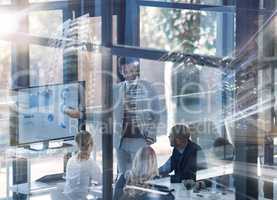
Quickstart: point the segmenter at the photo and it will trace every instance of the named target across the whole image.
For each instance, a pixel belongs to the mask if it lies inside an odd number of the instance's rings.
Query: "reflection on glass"
[[[6,89],[10,88],[11,79],[10,75],[11,65],[11,44],[10,42],[0,41],[0,74],[5,75],[1,77],[0,82],[0,88],[2,89]]]
[[[78,40],[79,38],[80,42],[84,42],[91,43],[95,45],[100,45],[101,43],[101,17],[90,17],[86,15],[84,15],[78,19],[79,24],[78,31]]]
[[[85,80],[86,82],[86,105],[96,107],[101,105],[101,96],[100,89],[97,84],[101,81],[100,66],[101,68],[101,55],[100,53],[96,53],[85,51],[79,51],[78,56],[79,57],[78,62],[78,80]]]
[[[213,5],[221,5],[223,4],[222,0],[146,0],[148,1],[152,1],[167,2],[185,3],[194,4],[198,4]]]
[[[6,194],[6,185],[7,181],[6,176],[6,171],[5,166],[1,165],[3,166],[0,165],[0,171],[1,169],[0,174],[0,198],[5,199],[6,195],[5,192]],[[4,155],[0,154],[1,161],[2,160],[4,160]]]
[[[6,145],[8,144],[9,136],[9,106],[11,106],[13,102],[12,102],[10,97],[11,81],[11,43],[9,42],[0,41],[0,74],[2,75],[0,79],[0,129],[2,130],[0,133],[0,145]]]
[[[209,66],[193,64],[189,62],[181,62],[177,63],[156,61],[140,59],[140,78],[150,82],[155,88],[158,94],[161,104],[164,109],[160,114],[160,121],[157,132],[157,140],[152,146],[157,155],[158,165],[161,166],[170,156],[172,152],[168,136],[170,130],[175,123],[188,124],[191,131],[191,140],[202,148],[203,152],[201,150],[197,154],[197,160],[198,164],[203,163],[203,153],[207,164],[207,169],[203,169],[197,172],[197,178],[221,176],[213,180],[215,183],[224,189],[233,187],[233,180],[232,176],[233,170],[233,143],[232,138],[226,136],[224,117],[223,102],[231,102],[226,106],[231,116],[234,108],[231,100],[231,96],[223,95],[223,89],[226,89],[225,85],[233,85],[233,79],[229,77],[224,79],[224,74],[219,68],[213,68]],[[185,196],[184,189],[179,195],[177,191],[175,195]]]
[[[214,121],[219,121],[218,127],[223,123],[218,120],[221,118],[222,112],[222,91],[221,76],[220,70],[213,68],[201,66],[193,65],[195,66],[179,63],[172,67],[172,78],[171,82],[172,86],[172,101],[175,106],[175,119],[177,123],[186,122],[206,121],[208,119]]]
[[[99,126],[101,121],[100,114],[102,97],[101,94],[101,88],[99,84],[101,83],[101,54],[98,52],[91,52],[83,50],[78,50],[78,81],[85,81],[85,85],[86,103],[85,102],[87,115],[89,119],[87,119],[88,123],[86,125],[86,130],[92,133],[94,142],[94,151],[92,153],[97,163],[101,166],[102,164],[102,135],[100,134],[100,130]]]
[[[10,0],[0,0],[0,5],[4,5],[11,4],[13,2]]]
[[[169,155],[171,151],[167,135],[171,127],[177,123],[182,123],[189,124],[192,132],[191,138],[195,143],[199,144],[206,154],[208,165],[213,163],[214,158],[212,150],[215,140],[220,137],[225,137],[225,131],[222,89],[223,85],[222,79],[223,73],[218,69],[206,66],[189,65],[189,64],[153,61],[144,59],[140,59],[140,76],[143,80],[147,80],[154,85],[158,94],[163,110],[160,115],[160,122],[157,133],[157,141],[153,146],[158,156],[158,163],[162,164]],[[227,106],[231,116],[233,109],[230,95],[223,98],[226,102],[230,102]],[[227,83],[232,84],[232,79],[230,79]],[[231,141],[232,137],[227,137],[227,139]]]
[[[170,51],[179,51],[187,53],[193,53],[209,55],[216,55],[216,49],[217,42],[218,21],[221,13],[202,11],[197,11],[176,9],[145,7],[141,7],[140,12],[140,45],[143,47],[163,49]]]
[[[63,18],[62,11],[58,10],[53,10],[51,11],[43,11],[31,12],[29,15],[29,32],[31,35],[44,37],[49,38],[56,38],[61,36],[62,32],[62,23]]]
[[[69,1],[67,0],[29,0],[30,3],[35,3],[48,2],[61,1]]]
[[[0,146],[7,146],[9,143],[10,121],[9,122],[10,116],[9,113],[11,104],[12,106],[12,102],[10,99],[9,89],[11,88],[11,44],[10,42],[0,41],[0,72],[1,76],[0,81],[0,127],[1,130],[0,135]],[[6,176],[6,172],[4,160],[5,160],[5,154],[3,150],[1,150],[0,153],[0,198],[5,198],[6,192],[6,185],[7,181]]]
[[[14,33],[17,29],[19,24],[18,23],[18,16],[11,12],[3,12],[1,13],[0,14],[0,35],[3,34]]]
[[[34,86],[37,85],[44,85],[48,84],[61,83],[63,80],[63,50],[58,48],[42,47],[44,46],[34,45],[30,45],[30,85]]]
[[[76,33],[73,31],[77,31],[75,32],[78,33],[78,37],[76,38],[78,41],[78,46],[82,46],[79,48],[83,50],[88,50],[84,45],[84,43],[89,43],[95,46],[94,50],[97,50],[98,46],[101,45],[101,25],[102,27],[101,17],[91,17],[87,14],[86,14],[73,20],[69,20],[65,22],[64,23],[64,29],[65,37],[69,36],[67,35],[72,35],[72,33]],[[117,35],[116,28],[116,16],[113,16],[113,32],[112,30],[113,36],[113,41],[116,42],[116,33]]]
[[[167,100],[166,96],[168,95],[168,90],[170,86],[169,86],[166,79],[170,78],[166,72],[166,64],[163,62],[144,59],[140,59],[140,76],[142,80],[146,80],[150,82],[153,86],[158,96],[161,108],[160,112],[160,116],[159,123],[157,127],[157,142],[152,145],[157,155],[158,165],[161,166],[167,160],[169,155],[171,154],[171,150],[167,134],[169,130],[168,124],[168,120],[171,120],[170,116],[173,112],[167,112],[167,105],[170,104]]]
[[[11,0],[0,0],[0,5],[4,5],[11,4]]]

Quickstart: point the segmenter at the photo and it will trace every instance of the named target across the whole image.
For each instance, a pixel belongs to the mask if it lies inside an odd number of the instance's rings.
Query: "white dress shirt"
[[[92,181],[101,184],[102,182],[102,174],[100,169],[96,162],[90,158],[87,160],[81,160],[81,161],[77,159],[77,155],[74,155],[74,156],[70,158],[67,164],[66,177],[66,183],[64,189],[64,194],[68,196],[70,199],[79,200],[85,200],[89,190]]]

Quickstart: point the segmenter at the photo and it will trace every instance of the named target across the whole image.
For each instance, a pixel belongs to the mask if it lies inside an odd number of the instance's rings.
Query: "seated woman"
[[[142,187],[144,186],[146,181],[153,179],[159,175],[158,170],[157,160],[155,151],[149,146],[147,146],[140,149],[139,150],[136,155],[133,161],[131,170],[126,172],[124,175],[122,173],[119,177],[119,178],[116,183],[114,196],[114,200],[129,199],[139,199],[138,195],[145,195],[142,193],[139,194],[135,192],[124,192],[123,188],[127,185],[130,185]]]
[[[100,184],[101,184],[102,180],[101,170],[94,160],[90,157],[93,147],[93,140],[90,133],[86,131],[82,131],[76,135],[75,140],[77,144],[78,149],[78,153],[69,159],[66,169],[66,181],[64,189],[64,193],[69,199],[76,200],[85,200],[92,180]]]

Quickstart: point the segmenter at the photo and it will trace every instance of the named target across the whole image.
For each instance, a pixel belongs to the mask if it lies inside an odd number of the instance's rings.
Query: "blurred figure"
[[[233,146],[226,138],[220,137],[214,141],[213,148],[213,153],[216,159],[223,161],[225,161],[224,165],[231,161],[233,161],[234,155],[234,150]],[[216,177],[216,186],[219,188],[226,188],[232,186],[232,176],[230,175],[221,175],[223,176]]]
[[[214,141],[215,141],[219,134],[216,127],[214,122],[209,120],[205,121],[199,121],[188,125],[190,129],[191,135],[191,140],[201,146],[202,149],[204,150],[212,148],[213,146]]]
[[[115,85],[113,92],[114,98],[114,147],[116,147],[118,168],[119,173],[123,174],[132,167],[132,162],[138,150],[142,147],[156,143],[156,131],[160,116],[158,113],[160,109],[159,102],[156,92],[152,85],[147,81],[140,79],[139,74],[139,60],[131,57],[121,57],[119,60],[119,72],[125,80]]]
[[[159,168],[160,175],[165,176],[169,175],[174,170],[175,175],[171,177],[171,182],[180,182],[185,179],[189,179],[196,180],[196,174],[197,170],[206,169],[206,160],[203,152],[202,151],[200,146],[194,143],[190,139],[190,132],[189,128],[185,125],[181,124],[177,124],[172,128],[169,136],[170,144],[174,148],[171,156],[165,164]]]
[[[78,149],[78,153],[70,158],[67,164],[66,171],[66,181],[64,189],[64,193],[69,199],[76,200],[85,200],[92,182],[92,180],[100,185],[102,182],[102,175],[101,171],[99,167],[94,160],[90,157],[93,147],[93,140],[90,133],[85,131],[82,131],[75,136],[75,141],[77,145]]]
[[[137,186],[144,187],[146,181],[153,179],[159,175],[156,154],[152,147],[148,146],[147,146],[138,150],[138,151],[134,158],[131,170],[127,171],[125,174],[121,174],[118,179],[115,186],[114,196],[114,200],[125,199],[130,195],[134,195],[136,196],[141,194],[129,194],[125,192],[125,194],[123,194],[123,188],[127,185],[133,185]]]
[[[214,142],[213,147],[213,153],[216,158],[222,160],[226,160],[232,161],[234,156],[234,150],[233,146],[227,139],[222,137],[218,137]]]
[[[127,184],[134,185],[139,184],[137,185],[143,184],[147,181],[159,176],[158,170],[157,159],[156,154],[152,147],[148,146],[145,147],[141,148],[136,155],[133,162],[131,170],[127,172]]]
[[[139,77],[139,63],[138,59],[127,57],[121,57],[119,60],[119,73],[124,79],[124,81],[117,83],[113,88],[113,132],[113,140],[117,155],[117,161],[119,174],[123,174],[132,167],[132,161],[135,156],[138,149],[144,146],[150,145],[156,142],[156,131],[159,121],[160,115],[159,117],[160,105],[159,100],[155,90],[149,81],[141,80]],[[82,114],[80,111],[75,108],[65,108],[64,113],[74,118],[80,118]],[[88,115],[86,117],[87,121],[91,121],[93,117]]]

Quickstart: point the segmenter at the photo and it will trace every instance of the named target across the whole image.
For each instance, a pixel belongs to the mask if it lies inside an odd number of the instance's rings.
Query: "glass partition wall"
[[[69,138],[69,147],[51,148],[51,142],[45,141],[47,145],[39,151],[25,150],[35,144],[20,146],[9,146],[15,142],[10,136],[18,134],[18,116],[19,112],[17,98],[15,91],[20,88],[43,87],[48,85],[73,83],[79,81],[85,81],[84,93],[85,97],[85,110],[88,115],[99,107],[101,94],[100,73],[102,57],[99,51],[101,43],[101,6],[98,1],[82,0],[78,1],[58,0],[32,0],[14,1],[0,1],[0,25],[1,55],[0,68],[2,73],[1,84],[1,128],[0,193],[0,199],[6,199],[10,198],[17,199],[53,198],[51,192],[45,193],[50,187],[37,187],[37,179],[46,175],[66,173],[68,159],[76,153],[76,147],[73,138]],[[102,149],[100,128],[94,128],[93,119],[89,119],[86,125],[86,130],[92,134],[94,142],[91,159],[102,169]],[[51,113],[53,124],[57,119],[60,123],[63,119],[55,107],[59,100],[59,96],[56,96],[54,102],[50,101],[49,106],[43,108],[44,101],[37,99],[37,103],[33,101],[33,106],[43,107],[39,112]],[[91,192],[88,198],[102,197],[102,188],[97,194]],[[20,190],[20,185],[27,185],[27,190]],[[58,132],[49,140],[60,137]],[[42,123],[51,128],[48,120]]]
[[[33,192],[31,184],[29,194],[8,186],[20,183],[33,182],[44,175],[63,172],[69,157],[77,151],[76,146],[71,149],[63,148],[56,150],[48,148],[31,154],[35,156],[31,160],[21,146],[10,147],[10,135],[17,134],[18,125],[15,89],[85,81],[85,107],[76,108],[85,118],[85,127],[92,135],[94,142],[91,158],[101,167],[103,187],[92,186],[87,198],[116,199],[118,179],[127,171],[132,169],[132,162],[140,148],[144,146],[151,146],[156,154],[158,167],[162,166],[174,152],[169,136],[176,124],[186,125],[190,131],[190,140],[201,148],[196,153],[196,165],[205,163],[205,167],[197,169],[194,175],[197,181],[204,180],[207,188],[199,193],[206,198],[254,199],[275,198],[276,190],[275,156],[276,152],[275,82],[276,50],[276,3],[260,1],[224,1],[176,0],[172,1],[154,0],[73,0],[29,0],[13,1],[0,1],[0,26],[6,28],[0,29],[0,69],[3,75],[1,79],[1,100],[0,167],[0,198],[5,199],[9,196],[19,199],[52,198],[51,192],[41,193]],[[182,198],[194,198],[195,192],[189,197],[183,186],[178,192],[174,191],[175,199]],[[155,181],[156,185],[166,180],[169,187],[173,187],[169,179],[163,178]]]
[[[139,65],[139,78],[151,84],[156,93],[159,103],[159,121],[156,125],[156,142],[151,145],[156,153],[159,167],[163,165],[171,156],[173,150],[168,137],[174,125],[179,124],[187,125],[190,129],[191,135],[190,140],[201,147],[202,151],[197,152],[198,164],[205,162],[206,166],[205,172],[196,172],[196,180],[206,179],[213,183],[214,187],[225,187],[233,191],[233,200],[235,196],[235,192],[233,172],[234,168],[234,130],[230,128],[233,122],[226,120],[235,113],[235,70],[229,65],[235,56],[235,44],[236,10],[234,4],[214,3],[202,5],[200,1],[121,1],[115,4],[115,10],[119,13],[117,17],[118,44],[114,44],[113,51],[119,58],[126,57],[137,58]],[[126,150],[126,144],[128,140],[123,138],[123,149]],[[114,162],[122,162],[115,154]],[[114,146],[115,151],[120,151],[119,147]],[[122,81],[122,77],[120,76],[118,82]],[[150,97],[149,104],[153,102]],[[205,158],[201,157],[203,153]]]
[[[211,179],[218,189],[223,185],[234,192],[233,198],[244,199],[273,198],[275,174],[274,160],[275,144],[274,109],[275,99],[273,94],[275,90],[274,70],[276,57],[276,19],[276,3],[257,1],[254,5],[249,1],[242,2],[238,1],[207,2],[197,1],[146,1],[115,1],[115,9],[119,13],[117,17],[118,41],[113,48],[113,53],[120,56],[133,57],[139,59],[140,73],[139,78],[150,82],[157,92],[161,106],[160,119],[157,130],[157,140],[152,146],[158,156],[158,165],[161,166],[171,154],[173,149],[170,145],[167,137],[175,124],[187,124],[191,131],[191,140],[199,145],[204,150],[208,170],[216,169],[220,174],[213,173]],[[201,177],[201,171],[197,172]],[[114,162],[118,162],[115,157]]]

